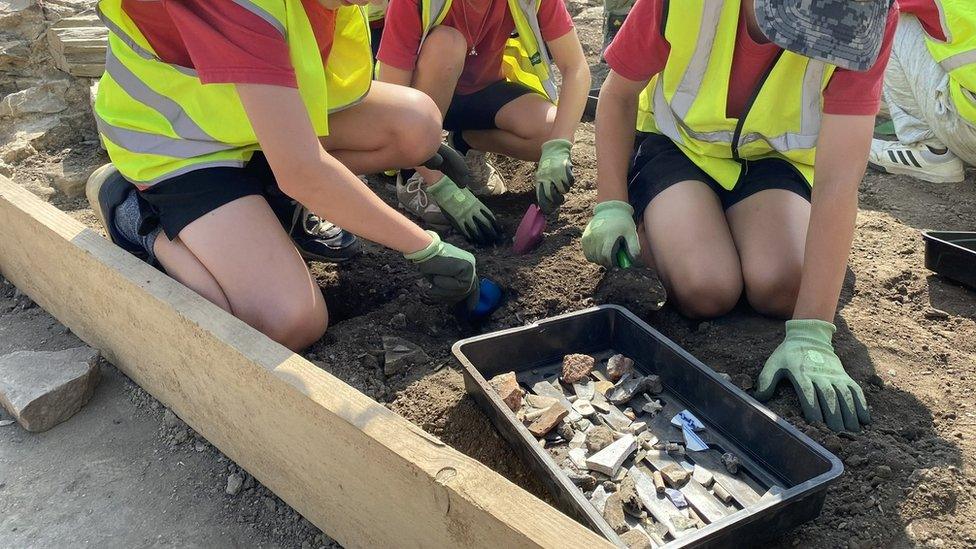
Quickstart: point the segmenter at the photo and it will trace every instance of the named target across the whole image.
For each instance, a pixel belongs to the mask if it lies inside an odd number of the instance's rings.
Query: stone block
[[[586,462],[587,466],[590,470],[597,471],[612,477],[616,474],[623,463],[637,448],[637,442],[633,435],[625,435],[608,446],[588,458]]]
[[[98,352],[88,347],[55,352],[45,351],[19,351],[0,357],[0,403],[27,431],[38,432],[45,431],[66,420],[81,409],[90,399],[99,379]]]
[[[567,409],[560,404],[555,404],[546,410],[528,426],[529,431],[536,437],[543,437],[550,431],[556,427],[569,412]]]
[[[517,411],[521,408],[523,395],[524,396],[525,392],[519,385],[516,376],[514,372],[508,372],[496,376],[491,379],[489,383],[499,396],[512,411]]]

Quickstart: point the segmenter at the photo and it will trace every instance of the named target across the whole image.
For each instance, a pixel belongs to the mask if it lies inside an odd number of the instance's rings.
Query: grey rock
[[[622,377],[610,392],[607,398],[612,404],[622,404],[627,402],[633,398],[638,393],[645,392],[656,394],[661,392],[663,388],[659,377],[655,375],[639,376],[629,374]]]
[[[404,372],[408,367],[430,362],[429,356],[418,346],[401,338],[392,336],[383,336],[382,341],[384,353],[384,375],[390,376]]]
[[[614,439],[612,431],[608,428],[604,426],[596,426],[586,432],[586,437],[585,444],[587,449],[590,453],[594,453],[598,452],[612,443]]]
[[[178,416],[169,409],[164,412],[163,420],[164,426],[168,428],[172,428],[185,427],[186,425]]]
[[[225,493],[231,496],[236,496],[241,492],[243,485],[244,480],[240,475],[236,474],[230,474],[227,478]]]
[[[586,464],[588,469],[600,472],[612,477],[617,473],[623,463],[637,448],[637,443],[634,436],[628,434],[586,459]]]
[[[27,431],[38,432],[45,431],[66,420],[81,409],[90,399],[99,379],[98,352],[88,347],[78,348],[55,352],[19,351],[0,357],[0,403]]]
[[[0,102],[0,118],[25,116],[31,114],[50,114],[59,113],[67,109],[67,103],[65,97],[68,87],[68,82],[64,80],[55,80],[7,95]]]

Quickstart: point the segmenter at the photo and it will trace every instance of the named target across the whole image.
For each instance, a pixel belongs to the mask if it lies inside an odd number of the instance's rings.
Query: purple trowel
[[[531,204],[524,215],[516,231],[513,244],[513,250],[516,255],[523,255],[533,250],[541,243],[546,226],[546,220],[544,215],[540,209],[536,204]]]

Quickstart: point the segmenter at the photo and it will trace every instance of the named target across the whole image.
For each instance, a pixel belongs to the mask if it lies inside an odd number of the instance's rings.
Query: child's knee
[[[800,286],[802,268],[801,264],[783,264],[775,265],[765,265],[761,267],[745,267],[744,282],[747,299],[752,307],[759,313],[771,316],[785,318],[792,316]]]
[[[308,347],[320,339],[326,331],[328,324],[328,312],[324,305],[318,306],[314,303],[285,305],[268,314],[262,320],[260,330],[272,339],[294,351],[299,351]]]
[[[447,72],[460,72],[464,65],[468,45],[467,40],[461,32],[454,28],[444,25],[438,25],[431,30],[424,40],[419,53],[417,64],[427,69],[437,67]]]
[[[398,123],[394,125],[392,135],[395,140],[395,145],[400,153],[402,166],[413,166],[421,164],[431,158],[437,150],[441,142],[441,129],[442,125],[440,112],[431,98],[422,92],[412,89],[406,88],[401,95],[402,107],[398,113],[399,118]]]
[[[741,276],[736,272],[710,272],[697,270],[675,278],[671,286],[671,291],[678,308],[684,315],[693,318],[714,318],[725,314],[733,309],[742,293],[742,283]]]

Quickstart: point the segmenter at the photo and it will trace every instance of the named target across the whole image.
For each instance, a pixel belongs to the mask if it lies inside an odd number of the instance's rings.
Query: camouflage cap
[[[892,0],[755,0],[756,17],[761,30],[774,43],[787,50],[812,58],[822,60],[846,69],[859,71],[866,70],[873,65],[879,54],[884,35],[888,13]]]

